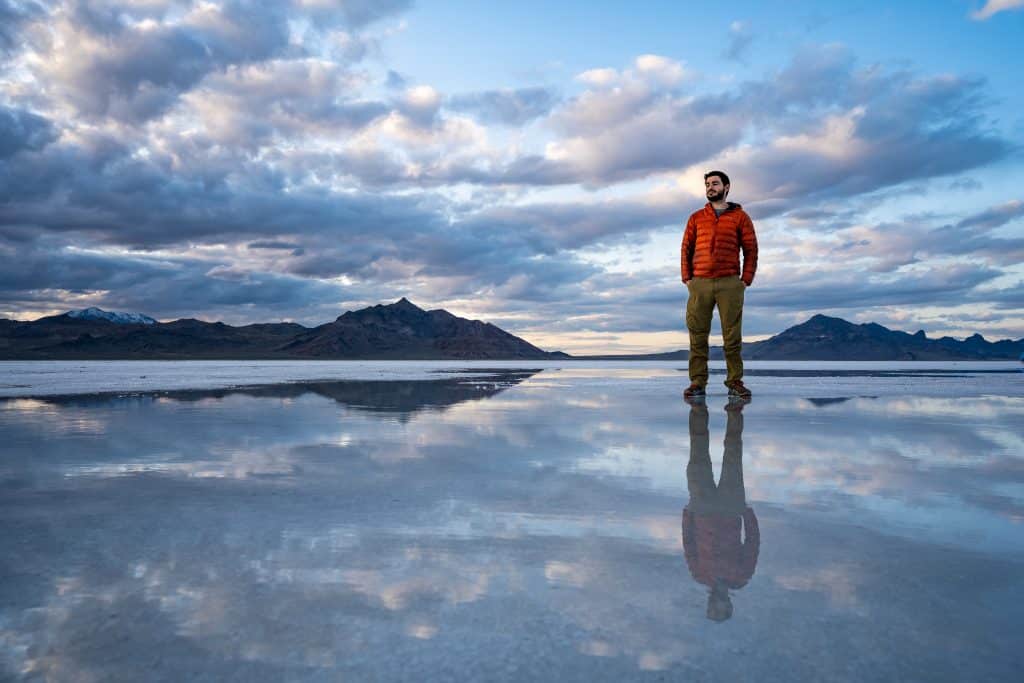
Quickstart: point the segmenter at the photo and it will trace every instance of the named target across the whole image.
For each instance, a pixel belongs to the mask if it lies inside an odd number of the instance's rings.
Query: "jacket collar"
[[[722,212],[724,216],[724,214],[731,211],[743,208],[739,203],[731,202],[727,202],[727,208]],[[704,207],[704,211],[709,214],[714,215],[714,209],[709,201]]]

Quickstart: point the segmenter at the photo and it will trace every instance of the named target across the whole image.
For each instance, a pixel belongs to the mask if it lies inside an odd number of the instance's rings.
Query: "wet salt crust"
[[[1014,680],[1024,662],[1017,637],[1024,623],[1024,379],[1012,364],[935,364],[931,367],[767,367],[750,364],[754,402],[732,413],[714,374],[706,403],[692,407],[680,399],[687,379],[679,364],[600,363],[502,368],[502,364],[317,364],[314,370],[251,364],[153,364],[103,364],[101,373],[19,367],[0,382],[28,385],[32,392],[0,400],[0,680],[634,680]],[[705,515],[708,496],[719,498],[718,517]],[[106,394],[81,392],[99,377]],[[729,616],[715,606],[725,590]],[[147,383],[122,385],[134,373]]]
[[[0,361],[0,397],[57,395],[89,393],[125,393],[222,388],[266,384],[328,380],[417,380],[441,374],[472,374],[494,369],[541,369],[575,373],[579,376],[598,376],[613,370],[616,377],[647,378],[686,375],[686,362],[667,361],[243,361]],[[753,361],[745,363],[748,378],[760,378],[760,392],[788,392],[790,377],[843,379],[829,385],[859,394],[866,386],[898,394],[905,383],[878,381],[906,377],[929,377],[938,380],[915,386],[915,391],[935,395],[971,395],[984,392],[993,374],[1020,374],[1021,363],[1008,362],[810,362]],[[711,361],[711,384],[724,380],[724,361]],[[821,382],[812,382],[801,388],[814,391]]]

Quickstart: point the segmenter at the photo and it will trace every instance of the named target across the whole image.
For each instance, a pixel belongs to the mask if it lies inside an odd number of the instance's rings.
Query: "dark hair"
[[[727,174],[721,171],[713,170],[704,174],[704,180],[706,181],[709,177],[716,176],[720,177],[723,185],[730,185],[730,180]]]

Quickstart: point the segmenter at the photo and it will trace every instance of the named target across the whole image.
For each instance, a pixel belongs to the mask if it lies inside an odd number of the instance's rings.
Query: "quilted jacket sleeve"
[[[681,278],[684,283],[693,277],[693,259],[696,242],[696,224],[692,215],[686,225],[683,236],[681,246]]]
[[[740,232],[740,243],[743,254],[743,270],[741,278],[747,286],[751,285],[754,279],[756,271],[758,258],[758,247],[756,235],[753,224],[749,216],[744,215],[743,219],[739,226]]]
[[[760,540],[759,526],[756,516],[751,508],[747,507],[743,515],[744,537],[742,549],[742,572],[745,583],[753,576],[759,556]]]

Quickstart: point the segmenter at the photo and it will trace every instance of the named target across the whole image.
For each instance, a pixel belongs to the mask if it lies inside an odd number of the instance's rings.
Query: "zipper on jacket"
[[[712,212],[714,215],[714,224],[712,232],[712,237],[710,247],[710,253],[712,258],[712,262],[714,265],[715,259],[714,260],[718,224],[720,216],[714,211],[714,207],[712,207]],[[723,214],[725,213],[723,210]]]

